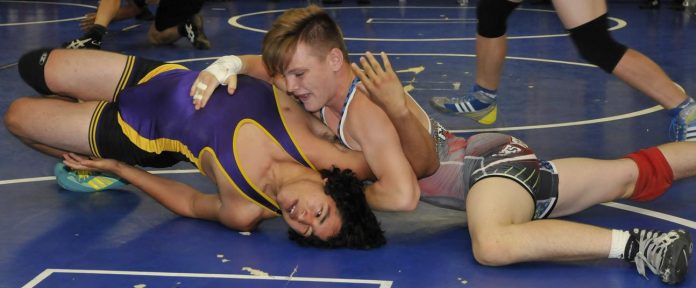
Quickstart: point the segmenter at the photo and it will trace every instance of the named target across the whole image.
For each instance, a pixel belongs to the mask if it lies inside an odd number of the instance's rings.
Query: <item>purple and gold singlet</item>
[[[127,138],[141,149],[149,152],[158,153],[168,151],[180,153],[196,165],[202,173],[200,160],[203,152],[207,151],[214,155],[218,163],[223,169],[232,185],[247,198],[275,213],[279,213],[278,204],[251,183],[237,160],[238,152],[234,144],[245,139],[237,139],[237,131],[244,124],[256,125],[262,130],[299,163],[308,167],[315,169],[295,143],[285,124],[272,86],[262,81],[248,77],[239,77],[236,92],[232,97],[226,93],[226,87],[221,86],[215,91],[204,109],[196,111],[188,92],[199,72],[180,69],[161,72],[155,72],[153,77],[146,76],[142,84],[124,89],[118,96],[118,122]]]

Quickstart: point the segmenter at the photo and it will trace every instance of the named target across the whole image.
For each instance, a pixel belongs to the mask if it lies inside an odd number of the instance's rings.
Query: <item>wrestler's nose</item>
[[[298,81],[293,79],[290,79],[295,77],[286,77],[286,87],[288,92],[293,93],[299,89]]]

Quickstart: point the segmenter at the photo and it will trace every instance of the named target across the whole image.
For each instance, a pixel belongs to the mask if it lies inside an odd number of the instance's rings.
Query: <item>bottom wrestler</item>
[[[196,111],[187,92],[199,73],[175,64],[167,64],[108,52],[84,50],[39,50],[26,54],[20,61],[20,75],[41,93],[69,96],[82,102],[44,97],[21,97],[12,103],[5,116],[6,127],[23,142],[36,149],[52,156],[65,157],[65,163],[74,168],[110,172],[128,181],[179,215],[216,221],[238,230],[251,230],[263,219],[282,215],[292,230],[318,245],[366,248],[383,245],[385,239],[376,219],[366,202],[360,181],[348,171],[341,171],[331,166],[349,168],[362,178],[371,176],[361,154],[340,148],[322,125],[288,97],[278,96],[270,84],[251,78],[240,79],[237,98],[219,94],[207,109]],[[180,161],[190,161],[219,188],[217,194],[202,193],[187,185],[148,173],[131,165],[162,167],[172,165]],[[315,167],[325,169],[320,176]],[[77,155],[90,155],[93,160]]]

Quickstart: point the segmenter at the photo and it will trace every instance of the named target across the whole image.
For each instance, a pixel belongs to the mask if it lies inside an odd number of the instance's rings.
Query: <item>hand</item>
[[[85,32],[89,31],[94,25],[95,19],[96,17],[96,13],[87,13],[84,18],[80,20],[79,26],[82,31]]]
[[[203,108],[207,103],[213,92],[219,85],[227,85],[227,91],[231,96],[237,88],[237,74],[239,74],[243,65],[240,58],[233,55],[221,57],[212,64],[202,71],[194,82],[190,90],[190,94],[193,98],[193,102],[196,110]]]
[[[387,56],[384,52],[380,53],[384,66],[384,70],[371,52],[366,52],[365,56],[360,58],[360,62],[364,70],[362,70],[354,63],[350,64],[355,74],[357,74],[361,81],[357,88],[367,95],[369,99],[384,110],[387,114],[407,111],[406,101],[404,89],[398,77],[392,68]]]
[[[78,170],[82,170],[102,172],[114,172],[119,164],[120,162],[116,160],[100,158],[96,159],[92,159],[81,156],[74,153],[63,154],[63,163],[67,166],[74,169]]]

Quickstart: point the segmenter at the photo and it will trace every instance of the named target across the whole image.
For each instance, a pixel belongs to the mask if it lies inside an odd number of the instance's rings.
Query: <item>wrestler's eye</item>
[[[315,216],[318,218],[320,218],[323,212],[323,208],[317,211]]]

